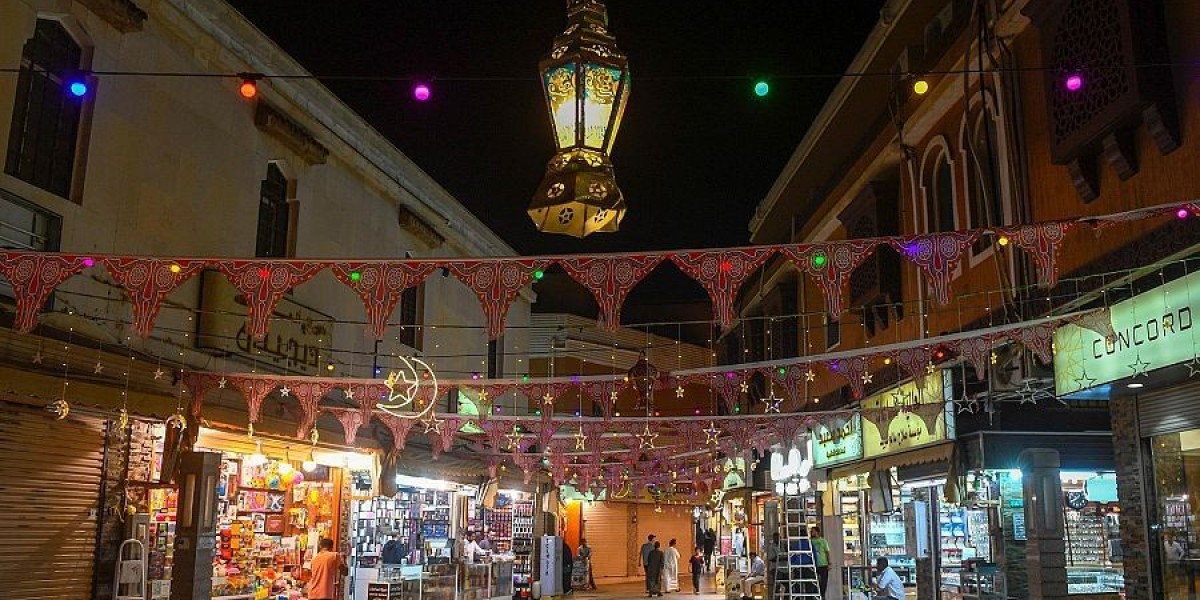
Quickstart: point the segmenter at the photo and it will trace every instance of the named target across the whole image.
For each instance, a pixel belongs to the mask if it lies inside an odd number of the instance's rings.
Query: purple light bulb
[[[1072,92],[1080,90],[1083,86],[1084,82],[1082,76],[1077,73],[1073,73],[1066,78],[1065,82],[1065,86],[1067,90]]]
[[[427,83],[417,83],[413,89],[413,97],[418,101],[423,102],[428,101],[431,97],[431,89]]]

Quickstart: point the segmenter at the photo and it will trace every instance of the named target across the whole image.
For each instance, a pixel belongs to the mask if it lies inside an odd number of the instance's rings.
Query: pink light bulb
[[[418,83],[413,89],[413,96],[417,101],[424,102],[430,99],[431,95],[431,88],[426,83]]]
[[[1179,219],[1183,219],[1187,218],[1190,214],[1187,208],[1182,207],[1177,210],[1176,215]]]
[[[1083,86],[1084,82],[1082,76],[1076,73],[1068,76],[1065,81],[1065,86],[1067,90],[1072,92],[1080,90]]]

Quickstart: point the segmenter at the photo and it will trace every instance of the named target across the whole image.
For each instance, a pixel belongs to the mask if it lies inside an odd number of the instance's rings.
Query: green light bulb
[[[349,276],[351,281],[358,282],[361,278],[361,273],[357,271],[352,271]]]
[[[543,271],[539,269],[534,271],[533,275],[535,279],[540,280],[544,277],[544,271]]]
[[[764,97],[768,95],[770,88],[768,82],[764,80],[760,80],[755,83],[754,88],[754,93],[759,97]]]
[[[826,263],[826,259],[825,255],[821,254],[816,254],[812,259],[813,264],[818,267],[822,266]]]

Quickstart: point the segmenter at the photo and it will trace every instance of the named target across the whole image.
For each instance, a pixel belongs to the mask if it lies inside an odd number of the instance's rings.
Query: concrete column
[[[1063,517],[1063,494],[1060,475],[1060,460],[1057,450],[1031,448],[1022,451],[1018,458],[1022,473],[1025,521],[1027,537],[1027,552],[1026,563],[1028,568],[1029,596],[1030,600],[1067,600],[1067,586],[1065,552],[1065,535]]]
[[[216,532],[216,493],[221,457],[217,452],[186,453],[181,459],[176,474],[176,482],[179,486],[178,517],[175,542],[170,600],[206,599],[211,597],[212,563]]]

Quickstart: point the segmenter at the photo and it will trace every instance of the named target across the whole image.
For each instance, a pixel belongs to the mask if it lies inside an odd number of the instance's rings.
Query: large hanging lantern
[[[553,51],[539,62],[541,81],[553,127],[557,153],[548,163],[545,175],[528,209],[528,213],[540,231],[584,237],[593,233],[616,231],[626,212],[624,198],[616,183],[610,154],[628,96],[630,78],[627,60],[616,47],[615,38],[608,33],[606,7],[598,0],[567,0],[568,28],[555,39]]]
[[[638,360],[627,373],[627,378],[633,385],[638,396],[638,401],[633,410],[653,410],[653,392],[660,375],[659,371],[653,364],[649,362],[646,353],[642,350]]]

